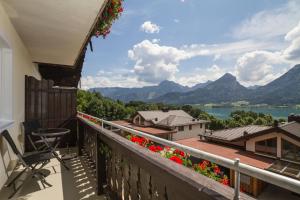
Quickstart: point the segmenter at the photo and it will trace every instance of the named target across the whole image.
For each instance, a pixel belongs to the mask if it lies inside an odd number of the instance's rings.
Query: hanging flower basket
[[[122,6],[123,0],[109,0],[101,15],[100,19],[96,26],[95,31],[95,36],[97,37],[101,36],[104,38],[110,33],[110,29],[114,21],[119,18],[122,12],[123,12],[123,8]]]

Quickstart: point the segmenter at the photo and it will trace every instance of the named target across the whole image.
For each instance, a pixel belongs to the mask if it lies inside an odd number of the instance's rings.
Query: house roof
[[[247,164],[261,169],[267,169],[271,166],[274,161],[273,159],[257,155],[253,153],[238,149],[225,146],[218,144],[211,143],[203,141],[198,138],[188,138],[190,139],[186,139],[175,141],[178,143],[194,148],[213,154],[227,158],[232,160],[236,158],[239,158],[241,163]]]
[[[219,140],[232,141],[240,139],[245,137],[246,136],[254,135],[255,134],[262,131],[268,130],[272,127],[268,126],[262,126],[254,125],[250,125],[248,126],[234,128],[226,129],[215,131],[213,131],[209,133],[207,132],[202,135],[205,136],[205,137]]]
[[[203,123],[207,123],[207,121],[205,120],[201,120],[195,119],[187,113],[182,110],[174,110],[164,111],[158,110],[156,111],[138,111],[138,115],[139,113],[146,121],[150,121],[154,124],[156,125],[170,127],[182,125],[193,124]]]
[[[130,128],[134,129],[135,130],[140,131],[153,135],[162,135],[171,134],[175,132],[173,131],[162,129],[150,127],[143,127],[135,125],[127,121],[123,120],[120,120],[116,121],[111,121],[113,122],[120,125]]]
[[[280,126],[279,125],[279,129],[280,129],[299,138],[300,138],[300,123],[295,121],[291,122],[289,122],[284,124]]]

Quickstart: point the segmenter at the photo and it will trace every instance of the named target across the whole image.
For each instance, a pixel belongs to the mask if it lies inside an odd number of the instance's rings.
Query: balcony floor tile
[[[46,181],[52,185],[52,187],[47,187],[45,190],[42,185],[39,181],[34,178],[28,177],[26,179],[26,173],[17,181],[17,185],[24,181],[25,183],[18,193],[11,199],[20,200],[54,200],[86,200],[84,199],[93,200],[102,200],[107,199],[103,196],[97,196],[95,193],[95,177],[92,175],[90,165],[84,157],[78,157],[71,160],[67,161],[67,165],[70,167],[70,171],[67,171],[56,159],[52,159],[51,162],[46,165],[43,170],[43,173],[50,174],[46,177]],[[0,200],[8,199],[8,197],[12,192],[14,188],[3,188],[0,192]],[[20,167],[17,171],[22,170]],[[14,176],[16,172],[14,172],[12,176]],[[59,151],[63,153],[63,150]]]

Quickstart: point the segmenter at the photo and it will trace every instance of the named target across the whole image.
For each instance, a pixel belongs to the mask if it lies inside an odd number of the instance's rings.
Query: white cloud
[[[231,55],[237,56],[247,52],[252,51],[258,48],[262,48],[270,45],[266,43],[257,43],[250,40],[246,40],[232,43],[216,44],[207,45],[205,44],[198,44],[186,45],[180,48],[169,46],[165,46],[158,44],[156,40],[148,41],[150,40],[145,40],[135,45],[134,45],[132,49],[128,51],[128,57],[135,62],[133,69],[139,80],[151,83],[157,83],[163,80],[174,80],[176,75],[179,71],[179,66],[181,61],[189,59],[194,57],[209,56],[215,56],[215,60],[220,59],[220,55]]]
[[[214,57],[213,61],[216,61],[220,59],[221,57],[221,55],[220,54],[216,54]]]
[[[135,61],[134,72],[138,76],[140,80],[148,82],[155,83],[159,82],[163,80],[170,79],[174,78],[175,73],[178,72],[178,66],[180,61],[189,58],[189,55],[183,50],[178,49],[174,47],[168,46],[162,46],[156,43],[152,43],[150,40],[145,40],[140,43],[134,45],[133,49],[128,51],[128,56],[131,60]]]
[[[298,62],[300,62],[300,37],[299,37],[295,39],[294,39],[291,44],[284,52],[284,54],[285,58],[291,61]]]
[[[296,26],[286,34],[285,39],[285,40],[289,41],[293,41],[292,40],[297,38],[300,37],[300,20],[297,26]]]
[[[289,69],[296,64],[300,62],[300,22],[294,27],[293,27],[287,32],[285,36],[281,36],[287,41],[287,47],[281,49],[277,51],[263,51],[265,50],[247,52],[239,57],[236,64],[235,70],[239,80],[245,85],[263,85],[268,83],[278,77],[284,73]]]
[[[132,72],[128,71],[121,72],[111,71],[110,72],[104,71],[100,71],[94,76],[85,76],[81,78],[81,85],[82,89],[88,89],[98,87],[140,87],[150,85],[149,83],[146,83],[139,80],[137,78]]]
[[[157,24],[153,23],[150,21],[146,21],[141,25],[140,30],[141,30],[147,33],[151,33],[151,34],[155,33],[159,33],[160,29],[160,28]]]
[[[251,85],[263,85],[273,80],[281,75],[284,71],[282,65],[289,63],[283,59],[281,52],[256,51],[255,51],[244,54],[237,61],[236,66],[236,70],[235,74],[237,75],[239,81],[246,86]]]
[[[194,73],[188,75],[177,77],[174,81],[186,86],[194,86],[194,85],[199,83],[203,83],[209,80],[211,80],[213,81],[221,77],[221,76],[225,74],[225,70],[216,65],[212,65],[211,67],[207,68],[196,68]]]
[[[300,18],[300,1],[293,0],[295,1],[290,1],[282,7],[270,10],[267,10],[259,12],[250,18],[242,22],[238,27],[234,28],[233,32],[233,36],[237,38],[268,38],[284,35],[295,26],[298,22]]]
[[[289,60],[292,61],[296,62],[300,62],[300,21],[297,26],[296,26],[290,31],[286,34],[285,39],[288,41],[290,41],[290,45],[284,50],[284,57]]]
[[[153,40],[152,38],[152,43],[159,43],[160,41],[160,39],[154,38]]]

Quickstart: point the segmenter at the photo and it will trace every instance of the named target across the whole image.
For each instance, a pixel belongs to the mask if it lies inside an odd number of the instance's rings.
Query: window
[[[178,131],[184,131],[184,126],[179,126],[178,129]]]
[[[300,146],[298,146],[284,139],[280,140],[282,141],[282,150],[281,148],[282,154],[282,158],[288,160],[294,161],[296,162],[300,162]]]
[[[202,129],[203,125],[204,124],[200,123],[200,129]]]
[[[0,105],[0,121],[10,121],[13,119],[12,114],[12,52],[7,43],[0,37],[0,98],[1,96]]]
[[[192,125],[189,125],[189,130],[192,130]]]
[[[275,138],[277,137],[265,140],[259,141],[255,143],[255,152],[261,153],[274,156],[277,156],[277,138]]]

